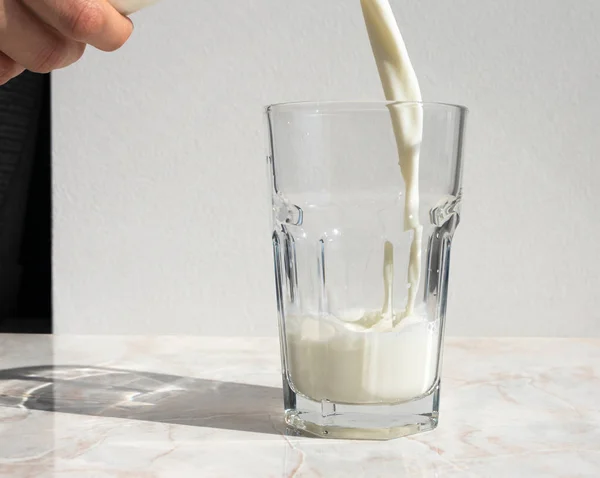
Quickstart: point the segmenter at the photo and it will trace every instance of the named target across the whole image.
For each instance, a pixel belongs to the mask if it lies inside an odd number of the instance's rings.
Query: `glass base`
[[[397,404],[359,405],[339,404],[327,401],[314,401],[294,392],[284,377],[285,421],[292,433],[325,438],[379,440],[387,440],[433,430],[438,425],[440,387],[439,383],[426,395],[414,400]]]

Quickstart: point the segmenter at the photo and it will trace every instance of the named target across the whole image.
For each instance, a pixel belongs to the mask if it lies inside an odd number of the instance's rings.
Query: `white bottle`
[[[159,0],[109,0],[110,3],[121,13],[125,15],[129,15],[158,1]]]

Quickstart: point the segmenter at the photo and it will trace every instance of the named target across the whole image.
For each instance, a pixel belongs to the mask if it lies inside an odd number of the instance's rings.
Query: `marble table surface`
[[[283,425],[278,346],[276,339],[247,338],[46,336],[0,335],[0,477],[12,477],[262,477],[600,477],[600,339],[448,339],[445,350],[440,427],[431,433],[384,442],[328,440],[288,436]]]

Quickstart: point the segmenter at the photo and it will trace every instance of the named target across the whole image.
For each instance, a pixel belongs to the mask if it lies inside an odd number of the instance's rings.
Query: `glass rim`
[[[438,107],[458,110],[463,114],[469,111],[467,107],[462,105],[442,102],[424,101],[399,101],[377,100],[325,100],[323,101],[305,101],[283,102],[271,104],[264,107],[266,113],[280,111],[299,112],[313,109],[318,113],[319,108],[324,108],[330,111],[342,111],[351,112],[372,111],[381,110],[389,106],[398,105],[402,106],[415,105],[420,105],[424,107]],[[345,107],[344,111],[341,107]]]

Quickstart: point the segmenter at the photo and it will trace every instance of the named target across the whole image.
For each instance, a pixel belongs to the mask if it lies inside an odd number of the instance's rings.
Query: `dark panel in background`
[[[51,333],[52,328],[51,313],[51,154],[50,75],[39,75],[26,72],[19,77],[0,87],[0,332],[31,333]]]

